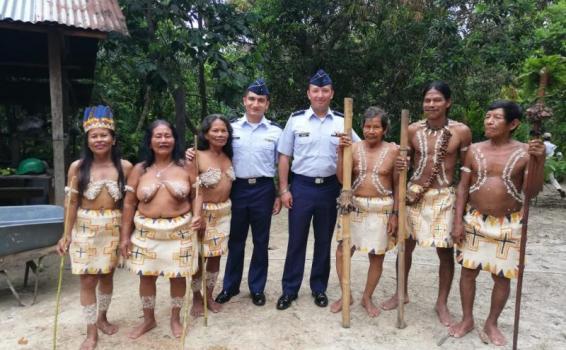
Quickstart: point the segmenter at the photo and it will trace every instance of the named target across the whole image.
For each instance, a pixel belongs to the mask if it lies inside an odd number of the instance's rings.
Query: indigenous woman
[[[231,213],[231,202],[229,198],[231,189],[235,176],[231,161],[233,153],[232,146],[232,140],[233,130],[228,120],[222,114],[213,114],[208,116],[203,120],[199,134],[196,156],[193,160],[194,172],[199,174],[199,184],[202,189],[202,213],[204,229],[200,234],[202,238],[202,248],[201,253],[207,259],[205,284],[206,288],[207,306],[211,311],[216,312],[220,311],[221,305],[215,302],[212,296],[218,274],[221,256],[227,253],[227,247],[230,229]],[[192,287],[194,294],[191,315],[198,316],[203,313],[203,296],[201,292],[202,265],[193,280]]]
[[[107,315],[113,292],[113,274],[118,261],[119,232],[121,220],[121,209],[126,179],[132,168],[128,161],[120,159],[120,154],[115,135],[113,115],[108,106],[96,106],[85,109],[83,124],[86,135],[82,158],[72,163],[68,172],[69,185],[66,189],[66,195],[70,197],[67,216],[69,221],[66,226],[72,232],[65,232],[58,244],[58,251],[61,256],[69,251],[71,259],[72,273],[80,275],[80,301],[83,308],[83,316],[87,326],[87,337],[81,345],[81,349],[95,349],[97,342],[99,328],[103,333],[111,335],[117,332],[118,327],[108,322]],[[98,284],[98,296],[95,290]]]
[[[399,153],[398,147],[394,144],[382,141],[388,127],[388,120],[383,110],[378,107],[369,107],[365,112],[362,126],[363,130],[364,140],[352,145],[353,161],[352,176],[354,180],[352,188],[354,211],[349,214],[351,218],[351,253],[357,250],[363,253],[367,253],[370,261],[367,280],[361,303],[371,318],[379,315],[380,309],[372,302],[372,296],[381,276],[385,253],[395,246],[395,234],[397,229],[398,219],[396,188],[398,177],[394,170],[395,160]],[[336,253],[336,267],[339,280],[342,280],[342,215],[336,225],[338,245]],[[343,170],[343,151],[345,146],[351,144],[350,137],[342,136],[340,140],[337,168],[337,177],[342,182]],[[343,306],[340,299],[331,305],[331,312],[339,312]]]
[[[128,181],[133,190],[125,199],[122,224],[120,248],[122,256],[127,257],[126,265],[129,270],[140,276],[140,295],[144,320],[130,332],[129,337],[134,339],[139,337],[156,326],[155,313],[156,282],[158,275],[168,278],[170,282],[171,310],[170,326],[174,337],[181,337],[183,328],[180,319],[180,314],[186,289],[186,282],[185,278],[195,273],[197,268],[197,249],[196,234],[193,228],[199,226],[199,219],[200,206],[189,200],[191,184],[195,183],[195,178],[186,166],[177,133],[169,122],[162,120],[156,120],[147,129],[143,143],[145,160],[135,166]],[[191,216],[191,208],[195,209]]]

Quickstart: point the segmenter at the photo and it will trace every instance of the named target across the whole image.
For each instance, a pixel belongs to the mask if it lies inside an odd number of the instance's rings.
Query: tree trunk
[[[185,149],[185,138],[186,122],[185,124],[186,117],[185,94],[185,90],[184,86],[180,83],[173,91],[173,95],[175,107],[175,126],[177,130],[179,136],[179,140],[182,149]]]
[[[145,91],[144,96],[143,107],[134,133],[138,133],[143,127],[146,118],[149,113],[149,109],[151,102],[151,88],[149,85],[145,85]]]
[[[208,115],[206,87],[205,72],[205,68],[204,66],[205,60],[202,53],[202,48],[199,57],[198,65],[199,85],[199,90],[201,102],[201,121]],[[200,32],[203,27],[203,22],[202,17],[199,13],[198,18],[198,26]]]

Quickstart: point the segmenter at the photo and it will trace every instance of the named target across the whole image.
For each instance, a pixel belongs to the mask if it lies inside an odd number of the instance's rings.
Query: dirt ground
[[[241,293],[230,301],[219,314],[210,314],[208,327],[204,327],[202,318],[190,320],[190,327],[185,349],[433,349],[448,330],[439,324],[433,309],[437,291],[437,257],[433,249],[417,248],[409,280],[410,303],[406,308],[407,329],[396,329],[396,311],[382,312],[378,318],[370,318],[359,304],[368,266],[367,256],[354,255],[352,266],[352,286],[355,303],[351,309],[351,328],[342,328],[340,314],[332,314],[328,308],[320,308],[313,304],[308,284],[312,252],[312,235],[310,236],[304,281],[298,299],[287,311],[276,311],[275,304],[281,292],[281,279],[287,243],[287,213],[283,212],[275,218],[272,226],[269,274],[266,290],[267,304],[263,307],[255,307],[248,296],[246,275],[242,282]],[[566,349],[566,257],[566,203],[548,185],[531,210],[527,263],[524,282],[519,344],[519,349]],[[51,349],[59,257],[51,256],[44,260],[37,303],[30,307],[20,307],[12,296],[5,281],[0,281],[0,349]],[[98,349],[165,349],[180,348],[179,341],[172,337],[169,326],[169,291],[167,280],[158,280],[157,313],[158,327],[134,342],[126,338],[127,331],[141,320],[142,314],[137,292],[138,278],[125,270],[117,270],[115,277],[115,293],[109,313],[109,319],[121,327],[119,332],[112,336],[100,335]],[[64,276],[58,345],[58,349],[77,349],[85,334],[79,303],[79,280],[67,269]],[[478,279],[475,312],[476,324],[480,326],[487,315],[492,282],[488,273],[481,273]],[[386,257],[383,276],[374,295],[374,302],[383,302],[395,289],[395,253],[389,253]],[[460,339],[449,338],[441,347],[445,349],[487,349],[491,347],[482,343],[475,331]],[[513,283],[510,299],[500,319],[500,326],[511,344],[515,301],[515,283]],[[454,316],[460,318],[461,314],[458,286],[460,267],[456,266],[456,275],[449,301],[449,306]],[[332,271],[327,293],[331,301],[339,297],[340,291],[332,260]],[[22,285],[24,269],[16,267],[10,271],[17,287]],[[252,243],[248,241],[246,256],[246,272]],[[31,293],[27,290],[23,294],[28,297]],[[221,268],[219,283],[224,272]]]

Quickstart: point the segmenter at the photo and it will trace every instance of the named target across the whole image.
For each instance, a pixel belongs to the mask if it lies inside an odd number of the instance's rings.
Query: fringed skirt
[[[72,230],[72,240],[69,250],[73,274],[107,274],[113,271],[117,265],[119,260],[119,242],[120,236],[121,214],[121,210],[90,210],[78,208],[75,224]]]
[[[357,250],[366,253],[378,255],[383,255],[389,250],[393,249],[395,245],[395,237],[387,235],[387,225],[389,217],[393,209],[393,197],[361,197],[353,196],[353,203],[355,210],[349,214],[350,218],[351,246]],[[343,216],[339,215],[335,229],[337,241],[341,242],[343,238],[342,229]]]
[[[131,271],[141,276],[162,276],[167,278],[186,277],[194,274],[198,268],[198,244],[196,232],[190,229],[192,215],[188,213],[174,218],[147,218],[136,212],[134,219],[135,229],[132,235],[131,240],[133,246],[131,255],[126,261],[126,267]]]

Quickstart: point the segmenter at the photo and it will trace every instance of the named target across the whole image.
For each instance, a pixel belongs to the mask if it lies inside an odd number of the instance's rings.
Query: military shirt
[[[276,174],[277,154],[277,147],[279,138],[282,132],[281,128],[278,124],[263,117],[259,124],[253,125],[248,122],[246,115],[235,120],[231,123],[233,130],[233,139],[232,143],[234,155],[232,161],[236,177],[241,178],[268,177],[272,177]]]
[[[333,135],[344,132],[344,120],[342,114],[335,111],[329,110],[324,118],[320,118],[316,116],[312,108],[292,113],[284,129],[279,141],[278,152],[288,156],[293,157],[291,171],[298,174],[311,177],[327,177],[336,174],[337,154],[337,148],[339,141],[339,137]],[[360,141],[360,137],[353,131],[353,142]]]

